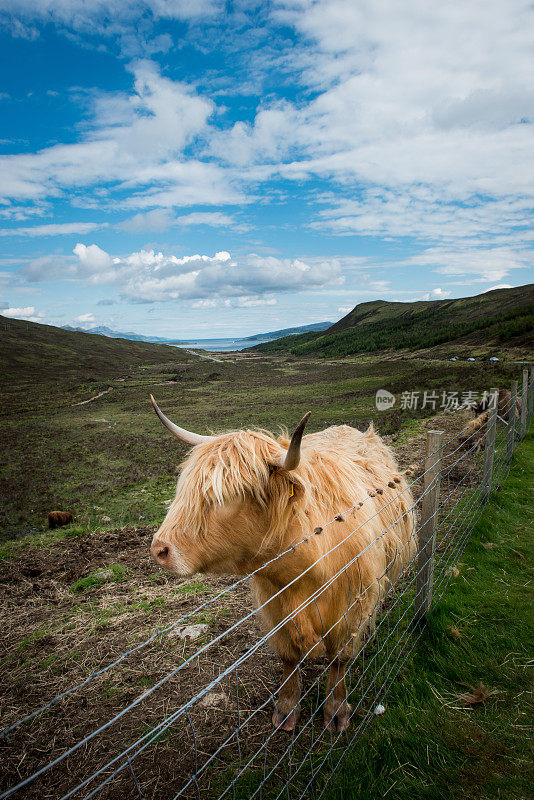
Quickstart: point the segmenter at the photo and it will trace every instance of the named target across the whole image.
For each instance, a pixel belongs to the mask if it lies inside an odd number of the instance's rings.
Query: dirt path
[[[110,387],[106,390],[102,391],[96,395],[86,400],[72,404],[76,406],[87,404],[112,391],[113,387]]]
[[[197,357],[212,361],[219,363],[225,363],[225,361],[221,359],[218,359],[214,357],[196,352],[192,350],[186,350],[186,352]]]

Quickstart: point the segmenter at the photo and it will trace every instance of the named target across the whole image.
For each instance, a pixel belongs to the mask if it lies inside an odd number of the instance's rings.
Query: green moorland
[[[377,412],[374,400],[376,390],[383,387],[399,397],[403,391],[482,391],[493,386],[509,385],[510,379],[521,377],[515,354],[499,351],[502,360],[494,364],[481,357],[474,363],[413,357],[357,357],[341,359],[300,359],[255,353],[225,354],[212,361],[190,355],[177,348],[65,331],[48,326],[9,320],[0,340],[2,370],[0,443],[4,457],[0,466],[0,539],[7,540],[45,532],[47,512],[53,509],[70,510],[76,519],[71,533],[128,525],[154,525],[161,521],[176,482],[178,466],[188,449],[165,432],[155,416],[148,398],[151,392],[168,415],[182,425],[202,433],[254,426],[278,432],[283,425],[291,429],[307,410],[311,410],[310,432],[332,424],[367,425],[372,418],[382,434],[398,435],[431,414],[432,410],[401,410],[398,405],[388,412]],[[107,393],[92,402],[78,405],[102,392]]]
[[[532,763],[532,675],[529,671],[534,645],[534,619],[529,610],[532,600],[532,570],[534,559],[534,434],[530,432],[515,455],[510,475],[498,493],[493,495],[471,537],[447,591],[430,616],[428,627],[412,658],[388,693],[386,714],[378,718],[368,732],[349,753],[339,774],[333,780],[325,796],[330,800],[368,800],[385,797],[394,800],[522,800],[532,797],[534,774]]]
[[[435,349],[436,353],[443,353],[444,346],[448,351],[461,352],[478,347],[488,352],[489,347],[503,347],[529,348],[534,328],[534,284],[510,289],[495,290],[475,297],[451,300],[423,301],[408,303],[377,301],[360,304],[325,332],[315,332],[287,337],[256,346],[254,349],[264,353],[288,352],[298,356],[340,357],[358,353],[370,353],[387,350],[408,350],[413,351]]]

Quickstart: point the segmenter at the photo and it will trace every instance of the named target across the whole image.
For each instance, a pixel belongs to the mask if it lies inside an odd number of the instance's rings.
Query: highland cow
[[[53,511],[48,513],[48,523],[49,529],[53,530],[55,528],[67,525],[73,522],[73,517],[70,512],[58,511]]]
[[[298,664],[303,657],[326,655],[330,664],[324,722],[340,731],[347,727],[351,710],[347,702],[345,675],[347,661],[356,653],[391,583],[397,580],[417,550],[412,496],[392,454],[371,425],[365,433],[348,426],[333,427],[302,437],[309,413],[301,421],[290,441],[261,431],[241,430],[214,436],[199,436],[173,424],[150,398],[161,421],[179,439],[194,446],[182,466],[175,497],[162,524],[152,539],[151,552],[157,563],[181,578],[201,573],[244,575],[260,570],[252,578],[255,601],[262,609],[263,621],[283,665],[283,678],[273,718],[274,727],[292,731],[298,721],[300,689]]]

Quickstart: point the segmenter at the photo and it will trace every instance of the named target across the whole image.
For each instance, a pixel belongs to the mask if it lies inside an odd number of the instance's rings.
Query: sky
[[[415,0],[309,0],[0,0],[0,314],[56,325],[96,326],[179,339],[231,337],[342,317],[357,303],[378,299],[401,301],[463,297],[500,287],[533,283],[534,109],[534,9],[526,0],[453,0],[443,3]]]

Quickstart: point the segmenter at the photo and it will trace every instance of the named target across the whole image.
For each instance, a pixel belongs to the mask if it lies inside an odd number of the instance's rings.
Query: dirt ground
[[[3,729],[141,644],[158,631],[152,641],[1,740],[1,790],[6,789],[90,734],[179,666],[180,670],[105,731],[14,796],[29,799],[59,798],[139,739],[213,681],[210,692],[192,705],[133,761],[134,775],[127,766],[96,795],[111,800],[139,796],[156,800],[172,797],[184,787],[183,797],[218,797],[255,753],[251,768],[261,775],[279,760],[287,775],[293,767],[289,760],[323,737],[317,748],[335,743],[324,735],[320,709],[323,665],[314,662],[303,668],[303,684],[315,687],[303,703],[303,717],[313,720],[300,735],[299,748],[289,747],[291,735],[271,732],[272,693],[280,683],[281,669],[277,658],[264,646],[231,670],[261,638],[262,632],[255,615],[237,624],[254,609],[246,581],[234,586],[232,579],[196,578],[180,582],[164,575],[148,559],[152,528],[124,528],[27,547],[1,562],[0,597],[4,611],[0,639],[2,664],[1,709]],[[462,412],[426,419],[392,443],[401,465],[416,480],[415,495],[421,490],[416,478],[423,470],[426,429],[445,430],[446,454],[458,448],[457,435],[470,415]],[[472,455],[463,459],[448,477],[447,492],[469,485]],[[114,769],[108,770],[74,797],[83,798]],[[189,625],[195,626],[196,640],[176,635]],[[209,771],[201,767],[219,750]],[[197,770],[200,778],[186,785]]]

